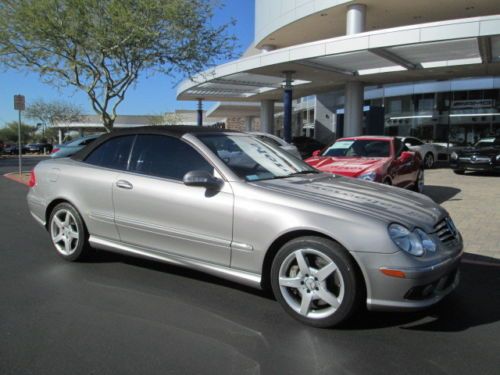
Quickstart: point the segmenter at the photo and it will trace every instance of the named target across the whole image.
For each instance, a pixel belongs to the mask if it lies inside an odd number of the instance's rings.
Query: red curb
[[[7,173],[2,176],[7,177],[5,178],[9,179],[22,184],[28,186],[28,182],[24,181],[19,177],[17,177],[18,173],[16,172],[10,172],[12,173]]]

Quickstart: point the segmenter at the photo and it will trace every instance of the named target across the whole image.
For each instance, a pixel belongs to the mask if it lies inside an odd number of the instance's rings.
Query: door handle
[[[129,189],[127,190],[133,189],[133,185],[129,182],[125,180],[119,180],[116,182],[116,186],[123,189]]]

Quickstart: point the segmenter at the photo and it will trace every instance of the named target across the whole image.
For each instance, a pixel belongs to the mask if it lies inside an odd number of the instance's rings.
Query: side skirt
[[[175,265],[197,270],[238,283],[246,285],[254,288],[261,289],[261,275],[234,269],[201,261],[170,254],[153,252],[149,250],[104,239],[94,236],[89,236],[89,242],[93,247],[118,253],[156,260]]]

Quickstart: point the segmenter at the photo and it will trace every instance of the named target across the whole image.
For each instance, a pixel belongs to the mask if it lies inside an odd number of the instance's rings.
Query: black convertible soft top
[[[75,160],[84,160],[88,154],[89,154],[100,145],[110,139],[116,137],[128,135],[145,134],[155,134],[166,135],[179,138],[186,134],[206,134],[231,133],[238,133],[237,131],[210,127],[205,127],[181,125],[168,125],[164,126],[149,126],[114,129],[111,133],[105,134],[101,136],[78,152],[70,157]]]

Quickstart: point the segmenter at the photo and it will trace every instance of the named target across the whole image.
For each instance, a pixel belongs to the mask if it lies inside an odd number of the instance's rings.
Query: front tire
[[[412,190],[419,193],[423,193],[424,187],[424,170],[422,169],[420,169],[418,173]]]
[[[459,175],[463,175],[465,174],[465,170],[456,169],[454,170],[453,170],[455,174]]]
[[[434,164],[434,158],[433,154],[429,152],[425,155],[423,163],[426,169],[430,169],[433,168]]]
[[[49,221],[48,227],[52,242],[58,254],[65,259],[69,261],[75,261],[80,260],[86,256],[89,248],[88,241],[88,235],[85,226],[81,217],[77,210],[70,203],[60,203],[52,210]]]
[[[362,289],[362,284],[358,277],[355,265],[345,249],[337,243],[328,239],[312,236],[308,236],[295,239],[285,244],[278,252],[273,262],[271,270],[271,285],[275,296],[287,313],[296,319],[311,326],[323,328],[337,325],[344,321],[358,308],[361,301]]]

